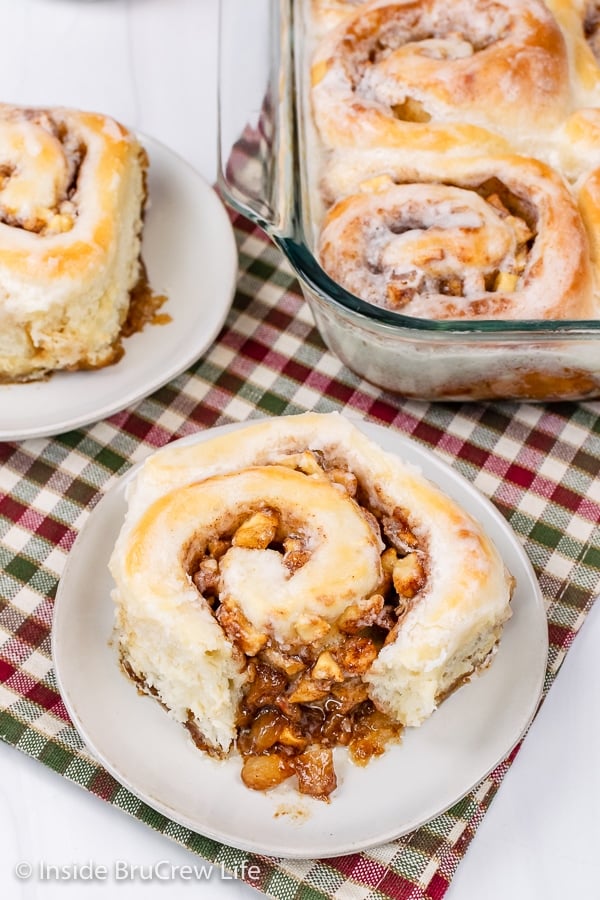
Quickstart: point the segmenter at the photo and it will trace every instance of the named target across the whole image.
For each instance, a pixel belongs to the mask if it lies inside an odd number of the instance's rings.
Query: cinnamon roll
[[[571,62],[574,103],[579,106],[596,105],[600,102],[600,2],[596,0],[547,0],[547,5],[556,18],[564,35]]]
[[[22,109],[4,105],[0,107],[0,380],[24,380],[38,378],[56,369],[92,368],[106,365],[120,356],[119,334],[128,312],[130,292],[140,277],[140,237],[144,196],[144,174],[147,164],[146,153],[132,134],[108,117],[65,109]]]
[[[555,127],[568,112],[570,100],[568,59],[564,39],[558,24],[541,0],[457,0],[451,4],[441,0],[374,0],[327,33],[318,46],[311,66],[312,101],[317,129],[327,147],[411,146],[414,150],[443,151],[477,147],[479,152],[499,151],[506,145],[502,138],[528,148],[531,141]]]
[[[337,164],[332,163],[326,181],[330,194],[343,197],[326,214],[320,238],[319,255],[323,268],[341,285],[366,301],[414,316],[433,319],[591,319],[599,314],[591,268],[588,239],[577,205],[567,186],[554,170],[537,160],[515,157],[450,158],[436,163],[407,161],[406,154],[374,151],[370,154],[343,154]]]
[[[226,755],[234,746],[242,757],[242,778],[251,789],[266,789],[295,775],[301,792],[326,800],[337,785],[331,748],[345,744],[356,762],[363,764],[399,737],[402,726],[419,726],[449,692],[490,658],[509,614],[512,580],[494,546],[472,518],[410,466],[386,452],[338,414],[308,414],[266,421],[198,443],[165,448],[146,460],[128,493],[128,512],[109,564],[115,581],[116,630],[122,666],[143,690],[155,696],[189,731],[199,747],[214,755]]]

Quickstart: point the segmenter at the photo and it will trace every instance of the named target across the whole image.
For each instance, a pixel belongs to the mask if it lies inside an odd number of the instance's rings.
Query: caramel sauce
[[[149,282],[146,268],[142,261],[140,276],[130,295],[129,311],[121,330],[121,337],[129,337],[135,333],[142,331],[147,324],[158,325],[163,325],[172,321],[172,317],[166,313],[159,313],[158,311],[168,299],[166,295],[154,293]]]
[[[309,810],[300,806],[285,805],[281,804],[276,810],[274,814],[274,818],[288,817],[294,821],[301,822],[307,820],[310,816]]]
[[[482,380],[475,385],[456,382],[450,383],[440,397],[459,398],[473,400],[485,397],[527,397],[531,400],[550,401],[555,400],[572,401],[583,400],[597,395],[600,383],[591,373],[569,368],[565,368],[552,373],[546,373],[537,371],[521,372],[491,381]]]
[[[256,675],[240,706],[237,748],[243,759],[242,780],[251,789],[266,790],[296,774],[298,781],[298,791],[326,802],[337,785],[333,759],[333,747],[346,746],[353,761],[360,766],[383,754],[388,745],[401,739],[402,726],[376,708],[366,694],[366,686],[356,678],[326,690],[324,698],[308,703],[290,703],[289,698],[290,679],[280,677],[282,673],[260,663],[256,668]]]

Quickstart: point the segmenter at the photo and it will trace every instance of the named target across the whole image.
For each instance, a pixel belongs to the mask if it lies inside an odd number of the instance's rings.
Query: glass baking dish
[[[600,320],[446,321],[416,318],[362,301],[332,280],[320,266],[314,254],[316,225],[312,220],[310,186],[311,144],[306,138],[306,93],[303,89],[308,51],[301,17],[303,0],[255,0],[247,4],[234,0],[220,0],[219,121],[219,187],[228,204],[260,226],[282,251],[294,270],[324,342],[351,370],[378,386],[408,398],[442,400],[521,399],[545,401],[585,399],[600,396]]]

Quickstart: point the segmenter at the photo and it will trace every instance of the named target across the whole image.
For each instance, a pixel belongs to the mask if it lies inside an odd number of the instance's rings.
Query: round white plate
[[[93,371],[55,373],[46,381],[21,384],[0,385],[0,441],[17,440],[60,433],[107,417],[148,395],[182,372],[206,350],[217,336],[231,304],[237,272],[237,254],[232,227],[224,207],[210,185],[186,162],[165,146],[148,137],[139,136],[150,157],[148,185],[149,200],[143,234],[143,257],[153,292],[167,294],[168,300],[160,311],[169,314],[171,321],[163,325],[146,325],[142,331],[124,340],[125,355],[117,364]]]
[[[380,426],[356,422],[375,441],[415,465],[484,524],[517,581],[512,612],[491,667],[456,692],[418,729],[406,729],[402,742],[364,768],[353,765],[343,750],[336,751],[338,787],[329,804],[299,795],[290,782],[264,793],[248,790],[241,781],[239,756],[217,762],[196,749],[184,728],[171,719],[154,699],[141,695],[120,670],[115,649],[110,644],[113,621],[112,580],[106,567],[125,512],[125,487],[135,472],[133,468],[92,511],[71,552],[57,592],[53,629],[53,653],[60,690],[74,723],[95,755],[118,780],[149,805],[184,826],[227,844],[266,855],[307,858],[341,855],[383,843],[409,831],[442,812],[468,792],[506,756],[525,731],[537,707],[543,685],[547,652],[547,622],[538,583],[519,541],[499,512],[455,471],[419,445]],[[184,438],[185,443],[205,440],[220,432],[242,426],[224,426]]]

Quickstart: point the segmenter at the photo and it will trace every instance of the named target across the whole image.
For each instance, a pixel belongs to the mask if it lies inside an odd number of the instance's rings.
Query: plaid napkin
[[[210,426],[267,415],[339,410],[384,423],[433,449],[491,498],[518,534],[536,570],[547,605],[550,640],[547,691],[592,603],[600,573],[600,403],[540,405],[497,403],[488,405],[406,402],[382,392],[350,373],[325,349],[291,273],[276,249],[248,221],[233,217],[240,253],[239,289],[225,327],[209,352],[191,369],[141,403],[102,422],[49,439],[0,444],[0,737],[74,782],[225,869],[239,875],[253,865],[251,885],[274,898],[358,900],[440,900],[513,759],[508,758],[470,794],[451,809],[409,835],[370,851],[335,859],[302,861],[262,858],[221,845],[168,820],[135,798],[98,765],[81,741],[58,694],[50,654],[53,599],[68,552],[94,504],[131,465],[174,438]]]

